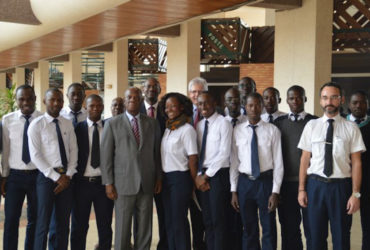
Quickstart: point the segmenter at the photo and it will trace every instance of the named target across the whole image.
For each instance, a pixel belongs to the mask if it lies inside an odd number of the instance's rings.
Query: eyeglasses
[[[334,95],[329,97],[327,96],[323,96],[320,98],[324,101],[326,101],[330,99],[332,101],[336,101],[341,99],[341,96],[339,95]]]

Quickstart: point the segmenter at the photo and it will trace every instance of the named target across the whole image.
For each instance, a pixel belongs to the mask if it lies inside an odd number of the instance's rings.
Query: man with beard
[[[273,123],[277,118],[286,114],[286,113],[282,112],[278,110],[278,106],[281,102],[280,93],[278,89],[271,87],[268,88],[266,88],[263,92],[263,98],[265,111],[266,112],[261,115],[261,118],[263,121]]]
[[[339,115],[339,107],[344,101],[341,88],[338,84],[330,82],[323,85],[320,89],[320,104],[324,111],[324,115],[318,119],[309,121],[304,129],[298,146],[302,151],[299,178],[298,201],[302,207],[307,207],[307,214],[311,238],[311,243],[312,249],[319,250],[327,249],[328,222],[330,222],[331,233],[333,244],[333,249],[340,250],[345,250],[350,249],[350,232],[352,220],[352,214],[356,212],[360,207],[360,191],[362,171],[361,160],[361,155],[366,149],[362,139],[361,132],[355,123],[347,121]]]
[[[370,180],[370,173],[368,165],[367,165],[370,161],[370,151],[368,150],[361,154],[361,159],[364,166],[362,169],[362,179],[368,181],[363,181],[361,187],[361,199],[360,197],[361,204],[360,208],[362,229],[363,236],[362,237],[362,250],[370,249],[370,184],[368,180]],[[347,115],[347,119],[356,123],[360,129],[366,148],[369,149],[370,147],[370,117],[366,114],[368,107],[368,98],[365,92],[358,90],[353,93],[350,98],[349,107],[351,114]]]

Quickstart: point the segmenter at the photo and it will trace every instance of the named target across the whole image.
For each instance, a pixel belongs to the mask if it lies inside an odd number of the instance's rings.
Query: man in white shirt
[[[207,250],[205,240],[204,242],[205,227],[204,229],[202,214],[196,201],[193,198],[190,203],[190,208],[191,224],[192,230],[193,248],[197,250]],[[207,83],[205,79],[200,77],[195,77],[189,82],[188,87],[188,95],[191,100],[193,104],[193,112],[192,123],[195,129],[197,124],[202,118],[197,106],[198,102],[198,96],[205,91],[208,91],[208,87]],[[199,190],[195,190],[195,197],[199,198]]]
[[[227,90],[225,94],[225,103],[227,111],[227,115],[225,117],[231,124],[235,129],[235,126],[246,121],[247,121],[247,117],[241,113],[240,97],[240,93],[236,87],[234,87]],[[243,228],[240,213],[231,208],[231,229],[230,227],[231,237],[229,249],[234,250],[242,250],[242,238]]]
[[[279,90],[273,87],[268,87],[270,88],[266,88],[263,92],[263,98],[265,111],[261,116],[262,121],[273,123],[277,118],[286,114],[286,113],[282,112],[278,110],[278,106],[281,102],[280,94]]]
[[[37,118],[32,122],[28,130],[30,154],[32,163],[38,168],[39,172],[36,183],[37,201],[37,216],[34,249],[46,249],[48,231],[52,211],[55,206],[56,244],[56,249],[67,249],[68,245],[69,223],[69,219],[72,206],[73,190],[70,184],[70,180],[76,172],[78,149],[74,129],[72,122],[59,115],[63,105],[63,94],[57,89],[53,88],[46,91],[44,101],[47,111],[44,115]]]
[[[299,178],[299,187],[298,200],[301,206],[307,208],[312,247],[316,250],[327,249],[328,221],[330,223],[333,245],[333,249],[339,250],[350,249],[350,232],[352,220],[352,214],[356,212],[360,206],[361,166],[361,153],[366,150],[362,138],[360,130],[355,123],[347,121],[339,115],[339,107],[344,101],[340,86],[335,83],[330,82],[323,85],[320,90],[320,104],[324,111],[324,115],[318,119],[309,121],[304,128],[298,147],[302,150]]]
[[[3,128],[3,143],[2,168],[2,173],[3,181],[1,187],[1,193],[5,198],[5,216],[3,246],[4,249],[18,249],[18,234],[19,222],[25,197],[27,197],[27,218],[28,222],[26,232],[25,245],[25,249],[33,249],[36,219],[37,215],[36,200],[36,180],[38,172],[35,165],[31,162],[29,150],[27,133],[30,123],[36,118],[42,114],[34,108],[36,99],[35,93],[32,87],[28,85],[21,85],[16,90],[16,100],[19,110],[5,115],[2,120]]]
[[[101,119],[101,115],[103,111],[104,107],[102,98],[97,95],[93,94],[87,97],[86,102],[88,117],[85,121],[79,123],[75,129],[77,138],[78,150],[78,158],[77,173],[74,177],[74,200],[72,218],[71,243],[71,249],[86,249],[86,238],[89,226],[89,222],[91,206],[94,205],[95,216],[98,230],[99,242],[99,249],[111,249],[112,241],[112,228],[111,230],[113,207],[113,201],[108,198],[105,193],[105,187],[102,183],[100,165],[100,144],[104,123]]]
[[[227,249],[229,245],[230,233],[229,229],[230,205],[230,186],[229,177],[230,155],[232,131],[232,126],[224,117],[216,112],[216,103],[214,98],[208,93],[202,93],[198,98],[198,106],[204,119],[201,120],[197,125],[198,148],[200,149],[199,160],[198,175],[196,179],[197,188],[202,191],[200,195],[203,219],[205,227],[207,248],[210,250],[223,249]]]
[[[277,127],[269,123],[264,122],[260,117],[263,105],[263,100],[260,94],[256,93],[252,93],[247,98],[246,109],[248,116],[248,121],[237,125],[234,129],[231,158],[230,178],[232,197],[231,201],[234,209],[240,212],[244,229],[243,234],[243,249],[261,249],[259,235],[259,227],[258,218],[260,218],[263,232],[262,241],[262,249],[271,250],[277,248],[277,242],[275,212],[278,202],[278,198],[284,173],[281,146],[281,139],[280,132]]]
[[[85,91],[83,86],[79,83],[72,83],[68,88],[66,96],[67,96],[69,103],[69,105],[60,111],[60,115],[66,118],[67,119],[72,121],[74,127],[80,122],[86,120],[87,116],[87,114],[86,110],[82,107],[85,97]]]

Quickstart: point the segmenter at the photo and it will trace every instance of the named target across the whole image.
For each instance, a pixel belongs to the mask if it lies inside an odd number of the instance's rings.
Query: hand
[[[279,194],[275,193],[272,193],[269,198],[268,204],[268,208],[269,212],[271,212],[275,211],[278,205],[279,199]]]
[[[208,182],[208,177],[204,174],[202,175],[200,175],[196,176],[195,182],[197,189],[198,189],[203,192],[204,192],[210,189],[210,186]]]
[[[111,185],[107,185],[105,186],[106,192],[107,197],[112,200],[116,200],[118,196],[115,188],[113,184],[109,184]]]
[[[351,215],[352,214],[353,214],[359,210],[360,206],[360,199],[355,197],[352,194],[347,203],[347,214]]]
[[[55,189],[54,190],[54,194],[58,194],[64,190],[68,187],[70,183],[70,179],[67,175],[63,174],[62,174],[57,181],[57,185]]]
[[[2,178],[0,190],[0,195],[3,195],[5,198],[6,192],[6,178]]]
[[[208,182],[206,182],[206,183],[200,186],[199,189],[200,191],[204,192],[210,190],[210,186]]]
[[[161,180],[157,180],[154,191],[155,194],[159,194],[161,192],[162,188],[162,181]]]
[[[236,192],[232,192],[232,196],[231,203],[232,207],[238,212],[239,212],[239,207],[238,196]]]
[[[301,207],[302,207],[306,208],[308,204],[307,192],[303,190],[300,190],[298,194],[298,201]]]

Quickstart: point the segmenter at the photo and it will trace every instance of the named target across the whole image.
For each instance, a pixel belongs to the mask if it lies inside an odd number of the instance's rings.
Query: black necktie
[[[269,123],[273,123],[273,116],[271,114],[267,117],[269,118]]]
[[[97,123],[94,123],[93,125],[94,127],[92,139],[92,143],[91,160],[91,165],[94,169],[100,166],[100,143],[98,127]]]
[[[80,112],[77,112],[71,111],[74,116],[73,121],[72,122],[74,127],[76,127],[78,123],[78,116]]]
[[[360,125],[359,124],[364,120],[361,119],[357,119],[355,120],[356,124]]]
[[[332,154],[333,142],[333,133],[334,129],[333,128],[333,124],[334,120],[332,119],[328,119],[329,126],[328,127],[326,136],[325,153],[324,173],[327,177],[331,176],[333,172],[333,158]]]
[[[28,128],[30,123],[29,120],[31,117],[30,115],[24,115],[25,121],[26,119],[24,126],[23,138],[22,153],[22,161],[26,164],[28,164],[30,161],[30,156],[28,142],[28,138],[27,134]]]
[[[202,140],[201,150],[199,159],[198,172],[201,172],[203,167],[203,165],[205,154],[206,143],[207,139],[208,129],[208,120],[205,120],[204,130]]]
[[[232,126],[235,127],[237,123],[238,119],[236,118],[232,118]]]
[[[58,140],[60,155],[62,164],[65,169],[67,166],[67,160],[66,153],[62,136],[60,128],[58,122],[59,122],[58,119],[54,119],[53,121],[56,125],[56,129]]]
[[[251,161],[252,171],[252,175],[254,178],[258,178],[260,175],[260,169],[258,151],[258,141],[256,131],[257,125],[248,125],[253,129],[253,133],[251,145]]]
[[[247,113],[245,107],[240,108],[242,109],[242,113],[243,115],[247,115]]]

